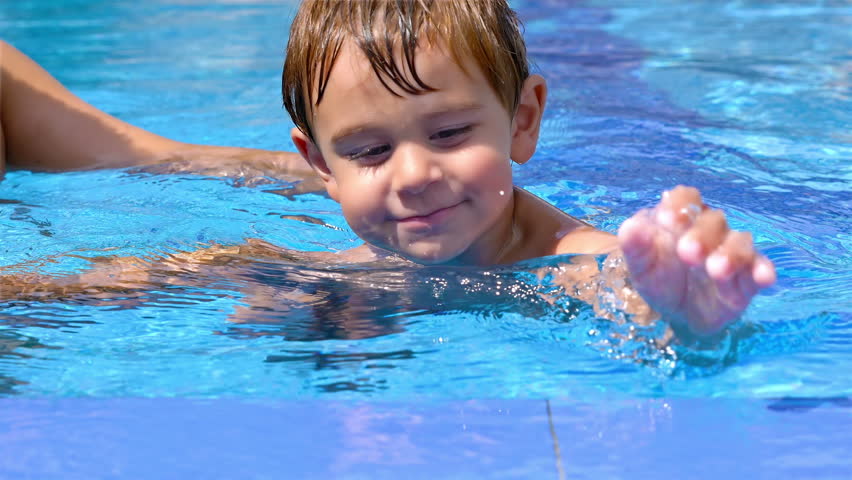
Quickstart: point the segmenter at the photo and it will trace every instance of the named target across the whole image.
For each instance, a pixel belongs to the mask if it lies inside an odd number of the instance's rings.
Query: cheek
[[[352,228],[358,231],[362,231],[372,225],[378,224],[384,219],[385,213],[381,189],[376,186],[375,179],[371,179],[369,174],[356,173],[345,178],[342,182],[338,179],[338,186],[340,194],[340,203],[345,218]]]
[[[503,155],[502,152],[489,150],[482,152],[477,152],[470,157],[470,161],[461,162],[459,171],[466,184],[473,186],[482,194],[489,194],[500,195],[499,191],[503,191],[505,195],[512,186],[512,176],[511,163],[507,155]]]

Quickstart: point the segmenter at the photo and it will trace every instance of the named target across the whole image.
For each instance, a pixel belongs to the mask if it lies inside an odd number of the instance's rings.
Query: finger
[[[717,249],[708,256],[705,264],[708,274],[713,278],[717,280],[728,279],[736,273],[742,270],[747,271],[751,275],[752,268],[754,264],[756,253],[753,246],[753,236],[748,232],[730,231],[724,241]]]
[[[685,262],[694,266],[701,265],[710,253],[717,249],[724,241],[729,232],[729,228],[724,213],[719,210],[708,209],[698,215],[693,226],[681,238],[678,242],[677,248],[678,256]]]
[[[667,192],[668,194],[664,200],[667,204],[674,208],[681,208],[690,204],[702,205],[703,201],[699,190],[694,187],[679,185]]]
[[[656,228],[648,210],[643,210],[625,221],[619,229],[618,234],[619,245],[625,257],[629,269],[633,275],[641,275],[656,263],[655,233]]]
[[[657,220],[660,225],[674,232],[680,232],[684,231],[690,227],[699,213],[705,208],[699,191],[694,188],[680,185],[671,190],[663,192],[662,198],[657,211]]]
[[[752,275],[756,283],[762,288],[768,287],[774,284],[777,279],[777,273],[774,265],[772,261],[762,255],[758,255],[752,267]]]
[[[755,283],[750,270],[746,269],[742,269],[737,271],[731,276],[723,280],[718,280],[716,285],[719,299],[722,303],[734,316],[738,313],[746,309],[751,300],[758,291],[760,287]]]

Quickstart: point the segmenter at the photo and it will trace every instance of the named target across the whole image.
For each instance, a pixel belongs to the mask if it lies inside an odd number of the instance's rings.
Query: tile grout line
[[[553,421],[551,408],[549,399],[546,399],[546,410],[548,419],[550,434],[553,441],[553,446],[559,480],[567,480],[563,466],[561,451],[558,438]]]

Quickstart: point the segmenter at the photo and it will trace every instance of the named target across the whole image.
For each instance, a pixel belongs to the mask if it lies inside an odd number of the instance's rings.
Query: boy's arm
[[[174,141],[128,124],[88,104],[73,94],[36,63],[8,43],[0,40],[0,148],[0,168],[4,155],[7,163],[23,168],[37,170],[67,170],[121,167],[175,161],[189,162],[187,169],[202,169],[215,167],[221,171],[235,170],[241,166],[250,166],[268,172],[305,176],[312,175],[309,167],[297,154],[240,148],[193,145]]]
[[[249,239],[246,243],[233,246],[212,245],[191,251],[179,251],[158,256],[144,257],[125,256],[83,257],[71,255],[91,263],[90,267],[76,274],[44,274],[38,272],[39,268],[64,257],[43,258],[17,265],[0,267],[0,302],[21,301],[83,300],[87,303],[103,302],[103,305],[120,305],[127,308],[138,306],[158,297],[157,292],[167,288],[197,287],[206,289],[224,280],[228,286],[223,295],[231,295],[231,290],[236,289],[241,295],[240,301],[227,316],[228,321],[236,323],[279,323],[287,309],[303,307],[303,312],[312,312],[312,306],[323,300],[323,292],[310,293],[294,288],[282,288],[279,284],[267,285],[258,281],[245,281],[253,266],[264,259],[313,262],[326,260],[335,255],[327,252],[296,252],[283,249],[261,240]],[[363,322],[349,322],[348,316],[342,315],[340,321],[345,324],[350,339],[370,335],[370,330],[364,331]],[[359,297],[357,291],[352,295],[356,302]],[[287,269],[282,269],[281,275],[287,276]]]
[[[680,186],[664,194],[661,201],[654,209],[640,211],[621,225],[617,239],[601,232],[580,231],[578,236],[585,235],[598,241],[575,239],[573,251],[589,251],[589,244],[603,245],[611,252],[604,263],[604,271],[599,273],[596,260],[579,258],[580,266],[557,274],[556,279],[578,297],[594,305],[598,313],[606,315],[606,308],[602,308],[599,289],[581,287],[599,285],[611,292],[621,311],[632,314],[638,323],[661,316],[678,330],[701,336],[713,335],[737,319],[745,310],[758,291],[773,284],[776,278],[775,267],[771,261],[756,251],[750,233],[730,230],[723,212],[706,207],[697,189]],[[594,279],[600,274],[602,285]],[[570,252],[560,248],[560,254]],[[608,236],[599,239],[596,234]]]
[[[758,291],[774,284],[776,277],[775,265],[767,258],[755,250],[751,233],[731,230],[722,211],[710,208],[704,202],[698,190],[690,187],[679,186],[664,193],[660,202],[653,210],[642,210],[623,223],[618,233],[618,244],[633,286],[652,308],[658,312],[675,327],[686,328],[692,333],[701,336],[715,334],[740,317]]]

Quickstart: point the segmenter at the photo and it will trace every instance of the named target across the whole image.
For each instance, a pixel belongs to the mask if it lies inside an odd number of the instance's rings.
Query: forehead
[[[341,47],[341,51],[331,70],[322,100],[319,105],[314,107],[312,113],[314,129],[319,136],[341,124],[357,122],[361,117],[373,117],[395,113],[402,109],[411,109],[411,115],[425,110],[477,105],[485,107],[491,104],[500,105],[499,100],[486,78],[474,61],[465,61],[460,66],[447,49],[439,45],[418,47],[416,51],[414,68],[419,78],[435,91],[409,95],[387,78],[384,85],[363,52],[352,41],[345,41]],[[400,68],[411,84],[415,84],[411,70]],[[402,62],[398,55],[394,60]]]

